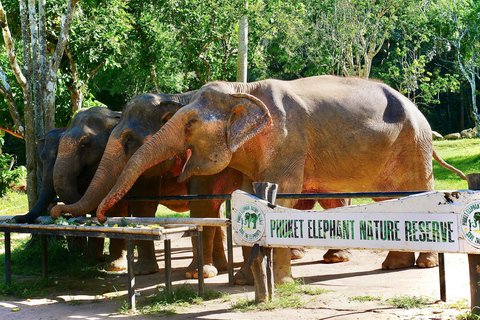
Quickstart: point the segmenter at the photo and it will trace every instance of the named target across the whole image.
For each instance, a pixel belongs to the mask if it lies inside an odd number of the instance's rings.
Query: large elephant
[[[179,95],[144,94],[136,97],[129,101],[124,109],[121,121],[111,134],[105,152],[92,183],[81,200],[73,205],[63,206],[56,206],[52,211],[52,217],[56,218],[66,212],[76,216],[81,215],[97,207],[113,186],[128,160],[138,148],[156,132],[182,107],[188,103],[195,92],[190,92]],[[129,196],[145,196],[195,194],[219,194],[230,193],[240,187],[242,176],[238,171],[228,168],[213,176],[194,177],[183,183],[178,183],[177,178],[185,161],[185,157],[181,155],[166,160],[145,172],[136,182],[129,192]],[[203,256],[205,264],[203,270],[205,277],[212,277],[218,274],[218,270],[226,270],[228,265],[225,255],[224,244],[224,236],[221,227],[205,227],[203,233]],[[159,203],[175,211],[185,211],[190,209],[190,216],[200,218],[219,217],[219,212],[222,201],[192,201],[189,205],[188,201],[167,201]],[[139,257],[134,269],[136,274],[148,274],[158,271],[158,266],[152,241],[138,241],[137,245]],[[143,217],[154,217],[158,203],[149,201],[129,202],[131,210],[134,216]],[[197,263],[196,250],[193,250],[194,258],[185,275],[189,278],[198,276],[196,269]]]
[[[150,139],[131,157],[114,187],[97,209],[97,219],[105,221],[105,211],[122,198],[138,177],[147,169],[180,153],[187,153],[187,161],[178,180],[183,181],[194,175],[211,175],[230,167],[242,172],[244,176],[242,187],[243,191],[252,192],[251,180],[278,183],[278,193],[325,192],[363,192],[433,190],[432,156],[440,160],[433,148],[431,129],[426,119],[412,102],[390,87],[380,82],[356,78],[346,78],[331,76],[318,76],[290,81],[265,80],[247,84],[220,82],[205,84],[188,105],[182,108]],[[286,248],[274,249],[274,278],[276,283],[291,282],[290,257]],[[389,252],[383,264],[383,268],[401,268],[415,265],[414,252]],[[439,265],[435,254],[422,252],[417,259],[417,265],[429,267]],[[242,268],[236,276],[239,280],[251,281],[248,268]],[[292,207],[294,200],[277,200],[279,205]],[[464,178],[463,173],[456,171]]]
[[[14,217],[15,221],[19,223],[32,223],[45,212],[57,194],[63,202],[68,203],[76,202],[86,190],[93,177],[104,151],[110,133],[119,122],[121,113],[110,110],[106,108],[95,107],[90,109],[80,110],[74,117],[68,129],[55,129],[48,132],[43,140],[38,142],[38,150],[40,157],[40,168],[42,172],[42,183],[40,195],[34,207],[27,214]],[[111,262],[105,267],[109,270],[121,270],[126,268],[126,260],[125,241],[120,239],[111,239],[109,249]],[[99,258],[103,256],[104,241],[100,238],[90,238],[88,242],[88,252],[94,257]],[[125,216],[128,210],[124,202],[112,207],[110,214],[118,216]],[[54,167],[61,163],[68,164],[60,169]]]

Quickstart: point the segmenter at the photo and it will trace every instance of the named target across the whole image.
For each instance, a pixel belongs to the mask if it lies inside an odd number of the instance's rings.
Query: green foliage
[[[158,313],[175,314],[178,307],[187,307],[192,304],[200,304],[205,301],[221,298],[226,299],[226,294],[224,293],[210,290],[206,291],[203,298],[199,297],[193,289],[188,284],[184,284],[176,288],[170,293],[165,292],[165,287],[157,287],[158,292],[152,296],[140,310],[140,314],[151,314]],[[127,313],[123,307],[120,312]]]
[[[409,309],[414,308],[421,308],[430,305],[434,303],[434,301],[432,298],[422,297],[410,296],[404,295],[400,295],[387,300],[387,303],[397,308]]]
[[[459,140],[450,140],[434,141],[434,147],[443,159],[466,174],[478,172],[480,167],[480,154],[479,139],[461,139]],[[433,166],[435,182],[435,190],[452,190],[467,189],[468,187],[467,182],[458,177],[456,174],[442,167],[435,161],[433,161]]]
[[[0,198],[4,196],[9,190],[11,185],[18,183],[24,176],[24,168],[14,168],[14,157],[6,153],[1,153],[1,147],[3,144],[3,137],[0,137]]]
[[[269,301],[258,304],[256,304],[254,300],[238,299],[232,306],[232,310],[250,311],[257,310],[261,311],[285,308],[301,308],[306,302],[301,298],[305,295],[317,295],[328,292],[329,290],[318,288],[314,288],[304,283],[303,279],[300,279],[288,284],[278,285],[275,290],[275,294],[273,299]]]
[[[382,297],[380,296],[372,296],[368,295],[366,296],[360,296],[350,297],[347,299],[351,302],[353,301],[360,302],[364,302],[377,301],[381,301]]]

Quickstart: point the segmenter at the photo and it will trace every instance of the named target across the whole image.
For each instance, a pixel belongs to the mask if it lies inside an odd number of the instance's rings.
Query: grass
[[[381,301],[382,297],[380,296],[372,296],[368,295],[366,296],[360,296],[350,297],[347,299],[351,302],[364,302],[377,301]]]
[[[41,242],[39,237],[30,237],[12,241],[12,273],[16,276],[24,275],[27,280],[18,281],[12,280],[12,286],[8,287],[4,282],[0,282],[0,294],[13,294],[16,296],[27,297],[31,298],[44,296],[49,287],[56,284],[48,280],[42,279],[41,275],[42,265]],[[102,274],[99,270],[94,262],[83,258],[80,249],[68,245],[65,238],[48,237],[48,261],[49,273],[62,276],[63,275],[80,279],[97,276]],[[5,254],[0,254],[0,277],[5,279]],[[2,241],[3,249],[4,245]]]
[[[157,292],[151,296],[149,298],[139,309],[138,311],[131,311],[127,303],[125,302],[120,309],[119,312],[125,314],[131,313],[133,312],[137,314],[156,314],[161,313],[169,315],[172,315],[176,313],[178,308],[188,307],[193,304],[195,305],[199,305],[206,301],[217,299],[224,301],[228,300],[228,294],[211,290],[206,291],[203,298],[198,296],[189,284],[183,284],[182,286],[178,287],[170,294],[165,292],[165,288],[161,286],[157,287]]]
[[[396,296],[387,300],[387,303],[392,306],[396,308],[408,309],[417,308],[421,308],[432,304],[436,302],[432,298],[424,297],[411,296],[405,295],[399,295],[401,296]]]
[[[313,287],[304,283],[303,279],[298,279],[294,282],[289,284],[280,285],[275,288],[275,295],[273,300],[256,304],[255,300],[239,299],[232,304],[232,309],[239,311],[262,311],[289,308],[301,308],[311,299],[305,299],[305,296],[314,296],[331,291],[325,289]]]

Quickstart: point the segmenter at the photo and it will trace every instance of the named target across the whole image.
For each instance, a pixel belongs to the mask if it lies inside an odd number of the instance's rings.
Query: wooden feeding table
[[[87,237],[102,237],[126,239],[127,249],[127,281],[129,305],[133,310],[135,306],[135,277],[133,265],[134,255],[133,251],[132,240],[163,240],[165,252],[165,284],[166,292],[170,293],[172,289],[171,262],[171,240],[186,237],[197,237],[198,270],[203,270],[203,251],[202,234],[203,226],[230,226],[230,219],[210,218],[201,219],[197,218],[108,218],[108,225],[85,225],[89,223],[96,222],[96,218],[77,218],[69,220],[67,225],[57,224],[45,224],[49,217],[40,217],[35,224],[24,224],[8,223],[8,219],[13,218],[2,216],[0,220],[0,231],[5,233],[5,266],[6,284],[11,285],[11,233],[25,233],[41,235],[42,251],[42,275],[46,278],[48,273],[47,256],[47,235],[53,235]],[[198,272],[198,292],[201,297],[204,292],[204,281],[203,272]],[[127,227],[132,224],[142,225],[145,227]]]

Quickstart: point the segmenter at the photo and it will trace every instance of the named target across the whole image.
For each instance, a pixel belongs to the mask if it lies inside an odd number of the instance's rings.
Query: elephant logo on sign
[[[471,233],[472,229],[476,229],[480,227],[479,221],[480,219],[480,212],[476,212],[474,215],[474,219],[470,219],[468,220],[469,226],[469,230]]]
[[[244,221],[243,220],[243,225],[250,229],[254,229],[258,228],[256,226],[258,220],[258,216],[256,213],[252,212],[245,212]],[[253,227],[250,227],[251,223],[253,223]]]

